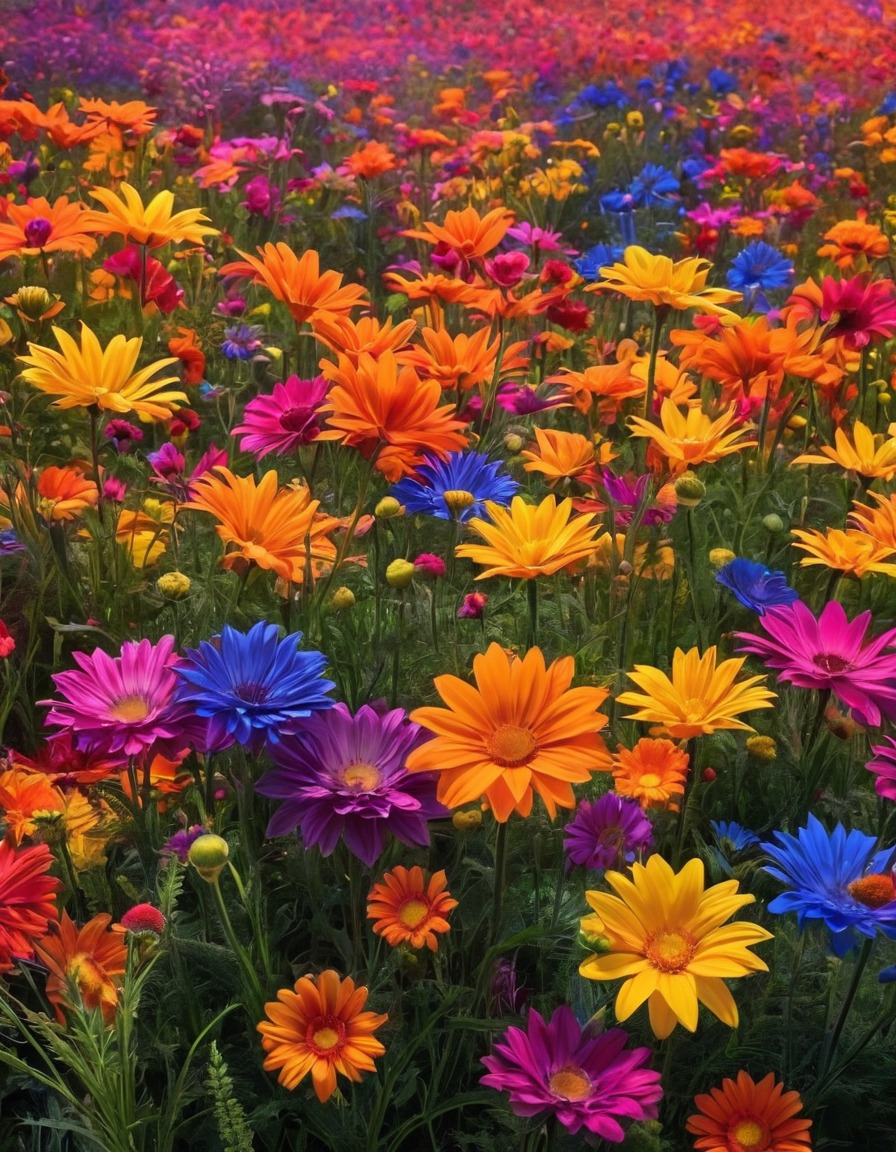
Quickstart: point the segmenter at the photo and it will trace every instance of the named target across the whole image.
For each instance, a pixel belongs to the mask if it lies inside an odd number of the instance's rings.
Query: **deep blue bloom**
[[[622,259],[624,251],[622,246],[600,243],[588,249],[577,259],[573,261],[573,265],[580,276],[589,281],[594,281],[599,278],[601,267],[609,266]]]
[[[266,741],[275,744],[301,720],[334,704],[327,694],[335,687],[334,683],[321,677],[327,660],[319,651],[300,651],[301,633],[290,634],[281,640],[277,626],[260,621],[244,634],[225,624],[221,635],[210,642],[202,641],[199,648],[188,650],[184,661],[173,669],[182,682],[176,693],[176,702],[191,705],[197,715],[208,720],[208,737],[210,746],[225,746],[237,742],[259,752]]]
[[[591,85],[581,90],[576,98],[577,102],[590,104],[595,107],[603,108],[613,105],[621,108],[628,103],[628,98],[625,92],[613,81],[608,81],[601,85]]]
[[[791,288],[794,278],[794,264],[772,246],[759,239],[748,244],[735,258],[726,275],[726,282],[729,288],[743,292],[748,302],[756,311],[767,312],[771,307],[765,294],[771,291]]]
[[[243,324],[239,324],[225,328],[224,339],[221,345],[221,351],[227,359],[250,360],[263,348],[260,327]]]
[[[738,84],[737,78],[733,75],[723,69],[717,67],[710,70],[708,78],[711,87],[714,93],[720,96],[724,96],[736,91]]]
[[[451,453],[446,461],[430,458],[417,470],[416,477],[403,479],[393,487],[390,494],[404,505],[409,513],[421,513],[447,520],[455,518],[445,499],[446,492],[465,492],[472,495],[474,502],[456,514],[461,522],[486,515],[484,500],[508,506],[519,485],[505,472],[501,461],[491,461],[483,454],[471,451]]]
[[[631,182],[628,190],[635,207],[650,207],[669,202],[680,187],[679,181],[673,172],[663,166],[648,163]]]
[[[769,904],[769,911],[776,915],[795,911],[801,930],[809,920],[822,920],[830,931],[832,950],[841,958],[856,942],[856,932],[873,939],[878,929],[888,938],[896,939],[896,899],[880,904],[874,891],[869,895],[855,885],[865,877],[881,875],[888,881],[893,855],[892,848],[875,854],[876,838],[857,830],[847,832],[839,823],[830,834],[817,818],[810,814],[807,827],[800,829],[795,836],[780,832],[773,833],[775,842],[763,842],[762,847],[775,864],[763,869],[789,887]]]
[[[755,834],[734,821],[710,821],[711,827],[720,847],[730,846],[730,850],[734,852],[740,852],[760,842],[759,837]]]
[[[762,616],[768,608],[790,604],[798,599],[798,593],[788,585],[784,573],[771,570],[762,564],[742,558],[737,558],[716,572],[716,581],[730,589],[743,605]]]

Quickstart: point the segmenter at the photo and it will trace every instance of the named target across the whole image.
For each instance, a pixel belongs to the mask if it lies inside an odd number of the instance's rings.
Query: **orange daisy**
[[[98,123],[107,128],[113,128],[136,135],[145,135],[154,129],[157,113],[157,109],[139,100],[135,100],[122,103],[113,100],[109,102],[96,98],[91,99],[81,98],[79,102],[80,110],[85,113],[88,124]]]
[[[541,472],[549,485],[576,478],[596,480],[595,465],[595,445],[591,440],[580,434],[535,426],[534,431],[538,450],[524,450],[521,455],[528,462],[523,466],[527,472]]]
[[[36,509],[45,521],[57,522],[64,520],[69,521],[80,515],[88,508],[96,505],[100,496],[95,481],[86,479],[79,468],[50,466],[44,469],[38,477],[36,485],[37,497]]]
[[[867,493],[878,504],[877,508],[872,508],[854,501],[848,520],[855,523],[861,530],[882,547],[896,552],[896,495],[884,495],[874,492]]]
[[[670,740],[642,738],[630,751],[619,744],[613,763],[614,790],[621,796],[637,800],[643,808],[668,808],[676,812],[678,808],[672,797],[684,795],[690,756]]]
[[[857,419],[853,427],[853,439],[851,443],[845,430],[839,427],[835,431],[835,447],[823,445],[820,450],[821,454],[803,454],[791,461],[795,465],[804,464],[827,465],[836,464],[845,470],[854,472],[860,476],[890,480],[896,473],[896,437],[876,436],[870,428]]]
[[[827,243],[818,248],[817,254],[822,257],[829,257],[841,270],[848,271],[854,269],[861,271],[866,270],[870,262],[887,256],[890,248],[889,239],[877,225],[867,223],[864,213],[859,213],[859,219],[840,221],[825,233],[823,238]]]
[[[576,666],[572,657],[562,657],[547,667],[540,648],[531,648],[523,659],[511,658],[496,642],[472,660],[476,688],[449,674],[436,677],[433,683],[447,708],[427,707],[416,709],[410,718],[436,735],[411,753],[406,764],[409,771],[438,772],[438,800],[454,809],[484,796],[499,823],[505,823],[514,811],[524,817],[530,814],[536,791],[553,819],[558,807],[573,808],[576,803],[571,784],[588,782],[593,772],[610,770],[611,761],[599,732],[608,721],[597,710],[609,694],[603,689],[588,687],[570,688]]]
[[[463,332],[453,336],[445,329],[424,328],[421,334],[424,346],[414,345],[398,352],[396,358],[400,364],[413,366],[423,378],[431,378],[438,381],[443,390],[465,391],[491,382],[495,375],[497,355],[500,349],[500,341],[497,337],[489,343],[490,328],[483,328],[471,335]],[[500,378],[527,366],[529,358],[518,355],[525,346],[525,342],[517,342],[504,349],[500,366]]]
[[[374,1058],[384,1055],[385,1048],[372,1034],[388,1020],[387,1015],[362,1010],[368,995],[367,987],[356,987],[351,978],[341,979],[335,970],[325,970],[317,978],[301,977],[293,989],[280,989],[276,1001],[265,1003],[266,1020],[257,1025],[265,1052],[264,1068],[268,1071],[279,1069],[278,1083],[291,1091],[311,1072],[315,1093],[322,1104],[335,1092],[337,1072],[356,1082],[360,1081],[362,1072],[375,1071]]]
[[[340,164],[340,170],[353,176],[371,179],[394,170],[396,166],[396,156],[386,145],[371,140],[351,154]]]
[[[783,1083],[776,1081],[774,1073],[768,1073],[758,1084],[744,1071],[739,1071],[736,1080],[725,1078],[721,1087],[712,1088],[710,1093],[697,1095],[694,1101],[699,1113],[687,1118],[686,1129],[697,1138],[695,1148],[701,1152],[807,1152],[811,1147],[810,1129],[813,1122],[798,1115],[804,1105],[797,1091],[784,1091]]]
[[[405,943],[416,949],[426,946],[432,953],[438,950],[437,933],[446,933],[451,929],[446,916],[458,903],[447,890],[447,878],[444,870],[437,872],[428,881],[420,866],[415,866],[408,870],[400,865],[384,875],[383,882],[373,886],[367,898],[367,918],[373,920],[373,932],[384,937],[390,946],[395,947]]]
[[[665,399],[660,412],[661,427],[641,417],[630,417],[628,422],[632,430],[632,437],[645,437],[651,439],[654,450],[664,456],[672,473],[677,473],[701,463],[713,463],[726,456],[756,445],[756,440],[742,440],[748,431],[739,419],[736,406],[732,406],[715,420],[703,413],[699,402],[690,405],[682,412],[671,399]]]
[[[344,355],[356,365],[361,352],[369,354],[375,359],[388,351],[394,352],[406,345],[417,328],[416,321],[410,318],[395,325],[391,316],[382,324],[376,317],[366,316],[354,321],[349,316],[320,313],[312,320],[312,329],[317,339],[338,354]]]
[[[61,792],[54,786],[46,775],[13,768],[0,774],[0,810],[6,838],[18,848],[24,837],[33,835],[37,827],[34,818],[35,812],[62,812],[65,806],[65,800]]]
[[[69,202],[67,196],[60,196],[52,204],[44,197],[31,198],[24,204],[8,204],[6,208],[6,221],[0,224],[0,258],[34,256],[55,251],[68,252],[84,257],[91,257],[97,249],[96,233],[103,232],[101,214],[86,208],[80,201]]]
[[[123,928],[119,925],[110,926],[112,918],[107,912],[96,915],[79,930],[64,910],[55,932],[45,937],[34,949],[48,969],[46,996],[55,1005],[58,1022],[65,1023],[64,1007],[76,1007],[71,994],[76,989],[82,1003],[86,1009],[101,1009],[104,1021],[108,1025],[113,1022],[118,1003],[118,991],[126,970],[127,952]]]
[[[438,225],[428,221],[423,224],[424,230],[408,230],[402,234],[434,244],[442,243],[468,261],[482,259],[500,244],[514,220],[514,214],[504,207],[494,208],[482,218],[473,206],[460,211],[448,210],[443,225]]]
[[[892,547],[880,544],[864,532],[854,529],[842,530],[830,528],[824,533],[813,530],[792,530],[797,539],[792,546],[808,554],[800,560],[801,567],[822,566],[854,576],[859,579],[870,573],[879,573],[896,577],[896,556]]]
[[[343,285],[343,276],[335,271],[320,271],[319,254],[313,250],[308,250],[299,258],[286,243],[281,242],[276,244],[270,243],[259,249],[260,259],[238,250],[244,260],[227,264],[220,269],[221,274],[248,277],[256,284],[266,287],[275,298],[285,303],[296,323],[313,322],[323,314],[330,316],[347,316],[352,309],[366,300],[366,291],[358,285]]]
[[[586,416],[596,400],[601,418],[608,423],[613,422],[623,400],[644,395],[647,385],[633,374],[631,360],[624,360],[619,363],[595,365],[578,372],[563,368],[559,374],[548,378],[548,383],[560,383],[568,390],[574,406]]]

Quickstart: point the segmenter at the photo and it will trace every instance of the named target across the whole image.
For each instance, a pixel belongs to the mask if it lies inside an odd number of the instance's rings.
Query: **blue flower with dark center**
[[[190,705],[198,716],[208,720],[208,744],[223,747],[236,742],[259,752],[266,741],[275,744],[301,720],[333,706],[334,702],[327,694],[335,687],[334,683],[321,677],[327,660],[319,651],[300,651],[301,633],[290,634],[281,640],[278,627],[261,621],[244,634],[227,625],[213,641],[202,641],[198,649],[188,650],[184,661],[173,669],[182,682],[175,695],[176,702]]]
[[[765,294],[772,291],[788,289],[792,286],[794,278],[794,264],[772,246],[758,239],[748,244],[735,258],[726,275],[726,282],[729,288],[743,293],[750,307],[759,312],[768,312],[771,306]]]
[[[485,455],[475,452],[456,452],[449,454],[447,461],[429,458],[417,470],[415,477],[403,479],[393,487],[390,494],[407,508],[408,513],[421,513],[448,520],[455,518],[462,522],[487,515],[483,502],[488,501],[507,507],[520,485],[504,471],[501,461],[490,461]]]
[[[679,179],[669,170],[663,166],[648,163],[631,182],[628,190],[635,207],[650,207],[670,202],[674,198],[680,187]]]
[[[768,608],[790,604],[798,599],[798,593],[788,585],[784,573],[771,570],[761,564],[742,558],[737,558],[716,572],[716,581],[731,590],[743,605],[762,616]]]
[[[775,842],[765,842],[761,846],[775,864],[763,869],[789,887],[768,905],[773,915],[795,912],[801,931],[810,920],[822,920],[831,933],[831,947],[837,956],[843,957],[856,942],[856,933],[872,939],[879,930],[890,939],[896,939],[896,896],[890,871],[894,856],[893,848],[876,853],[877,839],[858,830],[847,832],[839,823],[830,834],[817,818],[810,814],[807,826],[799,830],[795,836],[780,832],[773,833]]]

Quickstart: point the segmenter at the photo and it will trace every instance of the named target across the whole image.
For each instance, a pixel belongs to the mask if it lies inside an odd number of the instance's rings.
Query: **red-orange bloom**
[[[74,467],[64,467],[50,466],[42,471],[37,480],[37,510],[44,519],[49,521],[72,520],[97,503],[99,497],[98,488],[94,481],[86,479],[81,471]]]
[[[47,874],[55,862],[47,844],[17,849],[5,840],[0,843],[0,972],[8,972],[14,968],[18,959],[32,959],[35,943],[45,936],[51,923],[57,920],[55,896],[61,882]]]
[[[0,809],[6,837],[18,847],[24,837],[33,835],[36,828],[34,813],[39,811],[62,812],[65,806],[65,799],[44,774],[24,771],[17,767],[0,774]]]
[[[686,1121],[687,1130],[698,1137],[694,1147],[701,1152],[808,1152],[811,1146],[809,1131],[813,1122],[798,1115],[804,1105],[797,1091],[784,1091],[784,1084],[776,1081],[773,1073],[768,1073],[758,1084],[744,1071],[739,1071],[736,1080],[727,1078],[709,1093],[696,1096],[694,1102],[699,1112]]]
[[[670,808],[676,812],[679,806],[672,798],[683,795],[689,766],[689,755],[670,740],[642,738],[631,751],[620,745],[613,759],[614,788],[618,795],[638,801],[643,808]]]
[[[206,357],[202,351],[196,331],[191,328],[178,327],[178,336],[169,340],[168,349],[171,354],[181,361],[182,367],[182,380],[185,385],[197,385],[202,383],[205,377]]]
[[[64,1008],[76,1008],[78,997],[86,1009],[101,1009],[106,1025],[113,1023],[118,1002],[118,990],[126,970],[127,952],[124,929],[117,925],[110,928],[111,916],[105,912],[97,915],[79,930],[67,913],[63,912],[55,933],[48,935],[34,949],[48,969],[46,989],[47,998],[55,1005],[57,1018],[61,1024],[65,1022]]]
[[[426,221],[423,226],[425,230],[408,230],[403,234],[434,244],[442,243],[468,261],[483,258],[499,245],[513,222],[514,214],[504,207],[495,208],[483,217],[471,206],[461,211],[449,210],[446,214],[444,225],[439,225]]]
[[[252,278],[253,282],[267,288],[275,298],[285,303],[297,324],[312,322],[321,315],[347,316],[351,310],[366,299],[366,291],[358,285],[343,285],[343,276],[333,270],[320,272],[319,255],[315,250],[308,250],[299,258],[286,243],[270,243],[259,249],[261,259],[240,251],[243,260],[225,265],[220,271],[222,275],[234,275]]]
[[[414,866],[410,871],[399,865],[384,875],[383,882],[372,886],[367,901],[367,917],[373,921],[373,932],[382,936],[393,948],[405,943],[416,949],[426,946],[432,953],[438,950],[437,933],[447,933],[450,929],[446,916],[458,903],[447,890],[447,880],[445,871],[436,872],[428,881],[420,866]]]

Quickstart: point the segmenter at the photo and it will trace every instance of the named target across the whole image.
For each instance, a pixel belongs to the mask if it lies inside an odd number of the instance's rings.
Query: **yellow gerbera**
[[[799,561],[802,567],[820,565],[855,576],[860,579],[869,573],[880,573],[896,577],[896,554],[893,547],[883,545],[865,532],[853,529],[828,529],[826,533],[794,529],[792,534],[799,539],[792,545],[808,554]]]
[[[689,404],[684,411],[680,410],[671,399],[665,399],[662,405],[660,416],[661,428],[647,419],[636,417],[629,418],[632,437],[646,437],[651,439],[656,448],[667,459],[671,472],[676,473],[701,463],[712,463],[728,455],[756,445],[756,440],[742,440],[747,430],[738,420],[736,406],[732,405],[728,410],[715,420],[703,413],[699,403]]]
[[[174,358],[164,358],[135,371],[143,342],[139,337],[128,339],[122,334],[114,336],[106,348],[102,348],[95,333],[82,321],[80,348],[73,337],[60,328],[51,328],[62,351],[58,352],[33,343],[28,344],[30,355],[17,358],[28,367],[21,373],[24,379],[39,390],[58,397],[56,406],[64,409],[93,406],[120,414],[134,412],[142,421],[167,420],[179,405],[188,401],[184,391],[167,387],[180,382],[176,375],[156,376],[160,371],[179,362]]]
[[[735,319],[736,315],[722,306],[742,299],[742,294],[730,290],[705,286],[712,264],[701,258],[686,258],[674,263],[668,256],[653,254],[639,246],[628,246],[623,253],[623,261],[600,269],[603,278],[583,291],[612,290],[633,300],[652,303],[656,307],[664,307],[684,311],[692,308],[701,312]]]
[[[857,420],[854,425],[852,444],[843,428],[836,428],[834,447],[823,445],[820,450],[823,455],[803,454],[793,460],[792,464],[838,465],[844,469],[865,477],[889,480],[896,474],[896,438],[877,438],[869,427]]]
[[[582,962],[579,974],[598,981],[628,978],[616,994],[615,1015],[623,1023],[647,1000],[651,1027],[658,1038],[665,1040],[679,1023],[693,1033],[698,1024],[698,1007],[701,1002],[727,1026],[736,1027],[739,1019],[736,1004],[724,980],[766,970],[768,965],[749,951],[750,947],[772,938],[772,934],[758,925],[746,922],[724,925],[736,910],[755,901],[751,894],[738,894],[738,880],[729,880],[705,889],[703,861],[693,858],[677,874],[660,855],[652,855],[645,864],[633,863],[631,880],[620,872],[608,871],[604,877],[617,895],[586,891],[587,902],[597,915],[584,918],[582,928],[594,936],[600,920],[600,934],[609,940],[609,949]]]
[[[735,684],[735,679],[746,658],[733,658],[716,665],[717,651],[713,645],[701,656],[696,647],[685,653],[680,647],[674,652],[671,679],[657,668],[639,664],[628,676],[643,692],[624,692],[618,698],[618,703],[640,709],[626,718],[662,725],[673,739],[685,739],[723,729],[754,730],[735,717],[741,713],[770,706],[776,694],[760,685],[766,677],[758,674]]]
[[[110,189],[99,187],[92,189],[90,195],[107,209],[108,217],[94,216],[102,224],[95,230],[121,234],[135,243],[155,249],[169,242],[189,241],[194,244],[202,244],[204,236],[220,234],[217,229],[205,226],[208,219],[200,209],[188,209],[172,214],[174,195],[170,190],[160,191],[145,207],[139,192],[126,182],[120,185],[121,199]]]

